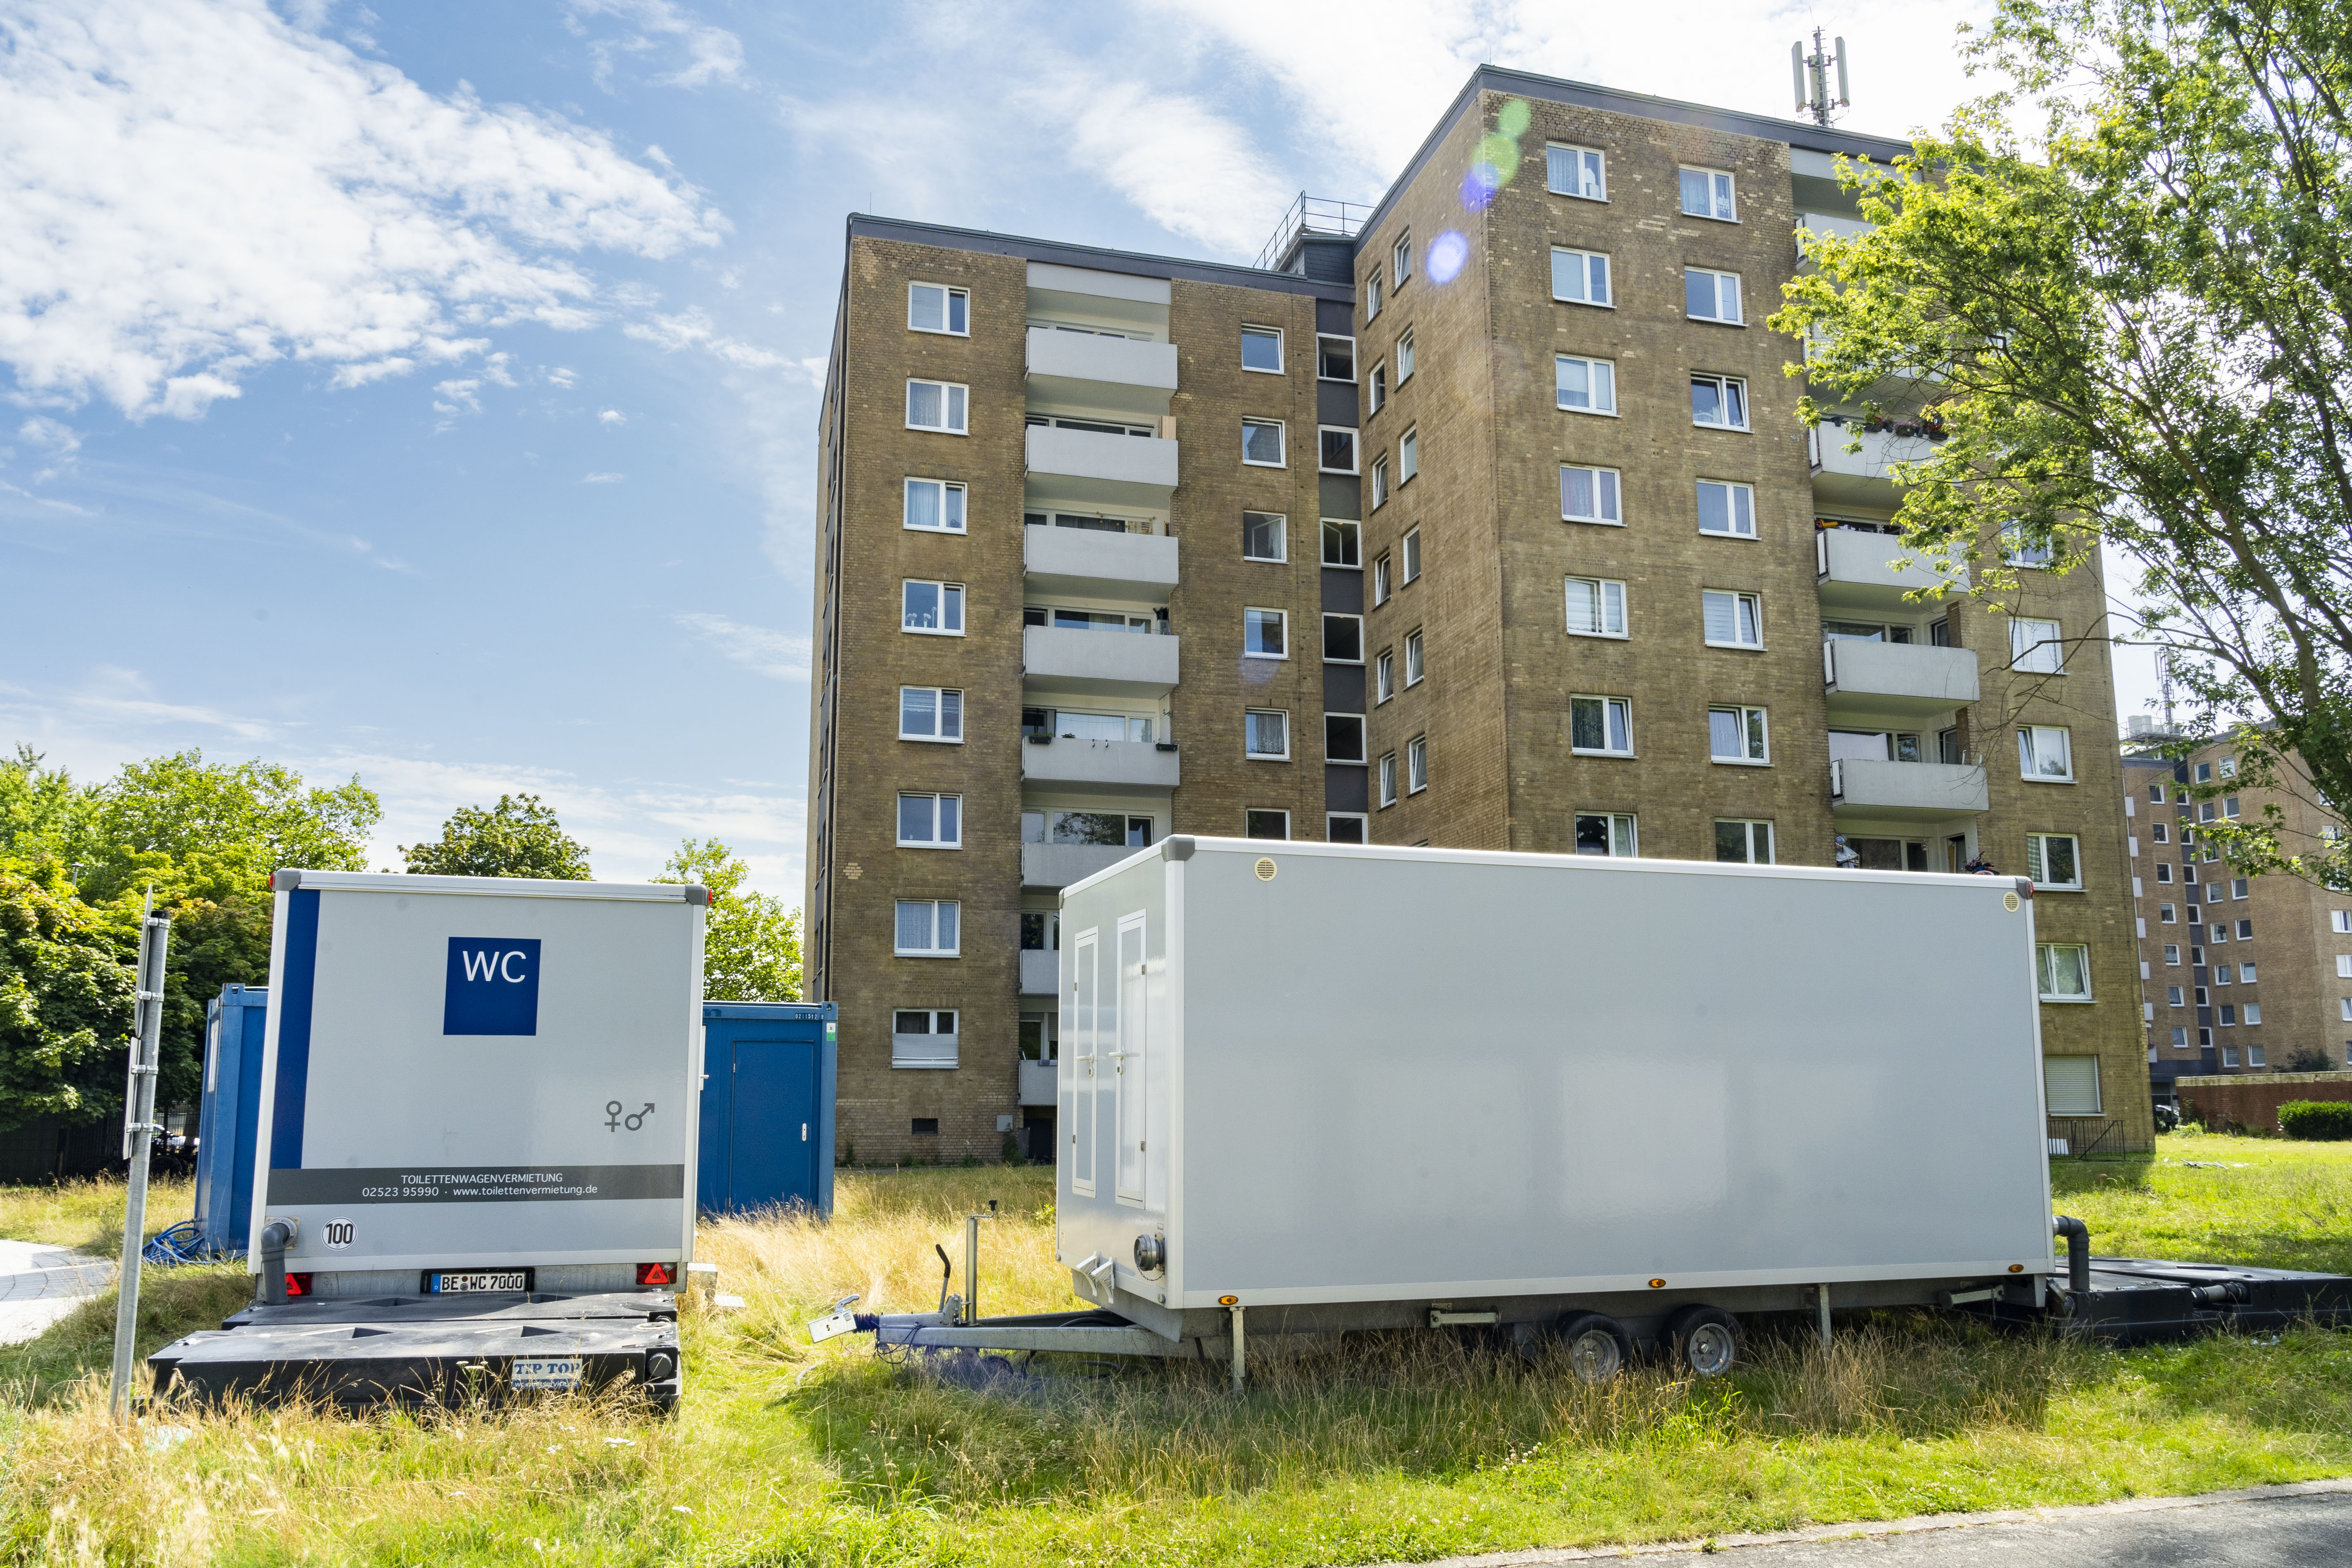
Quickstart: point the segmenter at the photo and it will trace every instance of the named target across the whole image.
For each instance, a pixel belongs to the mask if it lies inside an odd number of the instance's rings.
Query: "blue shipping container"
[[[704,1213],[735,1212],[771,1205],[800,1203],[828,1217],[832,1209],[837,1048],[835,1005],[708,1002],[704,1005],[705,1052],[698,1156],[698,1205]]]
[[[194,1215],[204,1247],[215,1252],[242,1255],[247,1248],[257,1131],[268,990],[231,984],[208,1004],[204,1087],[201,1099]]]

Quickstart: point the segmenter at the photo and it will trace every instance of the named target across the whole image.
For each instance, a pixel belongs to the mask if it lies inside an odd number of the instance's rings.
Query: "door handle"
[[[809,1126],[808,1122],[803,1122],[801,1131],[801,1141],[807,1142],[809,1135]]]

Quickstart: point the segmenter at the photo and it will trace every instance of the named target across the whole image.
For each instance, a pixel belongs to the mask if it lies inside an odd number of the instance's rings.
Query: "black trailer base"
[[[265,1405],[308,1399],[343,1407],[504,1405],[550,1393],[626,1393],[666,1413],[683,1388],[675,1294],[659,1290],[576,1295],[509,1293],[313,1300],[247,1307],[225,1321],[221,1329],[192,1334],[148,1357],[158,1401],[212,1403],[240,1397]]]
[[[2057,1322],[2068,1331],[2122,1346],[2180,1340],[2217,1331],[2264,1332],[2311,1321],[2325,1326],[2352,1326],[2352,1277],[2220,1264],[2116,1258],[2092,1258],[2086,1291],[2070,1291],[2047,1312],[2001,1302],[1988,1303],[1988,1315],[2004,1323]]]

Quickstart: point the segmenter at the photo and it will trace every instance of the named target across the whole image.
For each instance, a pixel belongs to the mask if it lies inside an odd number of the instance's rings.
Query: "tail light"
[[[636,1282],[639,1287],[658,1286],[668,1286],[676,1283],[676,1266],[668,1263],[653,1262],[637,1265]]]
[[[289,1299],[312,1296],[313,1273],[309,1272],[289,1272],[285,1276],[287,1295]]]

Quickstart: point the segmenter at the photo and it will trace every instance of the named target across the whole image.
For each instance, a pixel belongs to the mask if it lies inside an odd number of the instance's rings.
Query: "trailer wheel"
[[[1729,1373],[1738,1363],[1743,1340],[1738,1321],[1731,1313],[1712,1306],[1696,1304],[1680,1309],[1668,1319],[1664,1337],[1673,1365],[1700,1378],[1720,1377]]]
[[[1632,1359],[1632,1343],[1626,1330],[1613,1318],[1596,1312],[1577,1313],[1562,1323],[1557,1334],[1578,1380],[1591,1384],[1611,1382]]]

